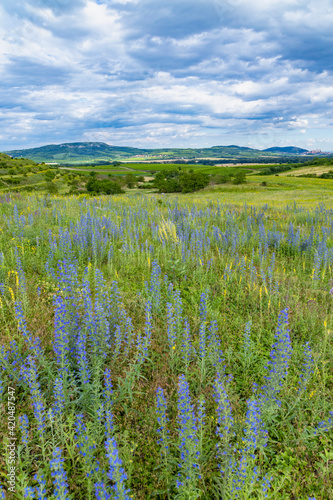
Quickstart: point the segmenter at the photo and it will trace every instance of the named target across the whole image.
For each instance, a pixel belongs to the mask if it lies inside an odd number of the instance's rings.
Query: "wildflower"
[[[319,422],[317,426],[314,430],[314,435],[316,435],[321,431],[327,432],[328,431],[333,427],[333,411],[331,411],[328,413],[332,416],[325,421],[323,421]]]
[[[139,363],[143,363],[148,353],[148,347],[150,344],[151,335],[152,331],[151,314],[152,308],[152,302],[148,301],[146,304],[145,310],[146,314],[145,323],[144,335],[141,339],[141,335],[138,339],[138,359]]]
[[[32,487],[26,487],[24,490],[24,498],[27,499],[35,499],[35,489]]]
[[[55,308],[55,332],[54,334],[55,338],[53,344],[57,362],[60,369],[66,371],[64,372],[69,372],[69,359],[68,357],[70,352],[69,327],[69,322],[67,318],[67,314],[66,305],[64,300],[61,296],[57,296],[54,302]]]
[[[28,415],[22,414],[24,415],[19,416],[19,425],[21,433],[21,440],[23,445],[26,446],[28,445],[29,424],[29,420],[27,416]]]
[[[227,393],[222,382],[221,376],[218,372],[214,385],[214,398],[217,405],[216,411],[217,413],[217,420],[218,424],[216,432],[219,437],[221,442],[217,445],[218,449],[222,446],[222,450],[220,452],[224,455],[229,455],[230,442],[231,438],[236,434],[233,430],[234,420],[230,403]]]
[[[247,401],[248,410],[246,416],[246,428],[244,429],[245,437],[245,444],[244,453],[248,455],[252,458],[256,458],[255,457],[254,453],[257,448],[261,447],[265,447],[267,443],[268,434],[266,429],[264,428],[264,424],[261,418],[261,414],[259,402],[255,400],[251,399]]]
[[[5,491],[1,485],[0,486],[0,498],[1,500],[5,500],[6,499],[5,492]]]
[[[198,416],[197,421],[198,419],[198,429],[199,439],[200,449],[200,453],[202,453],[202,448],[204,436],[204,425],[206,416],[205,411],[205,400],[203,396],[200,396],[198,403]]]
[[[35,362],[31,355],[28,358],[28,366],[27,370],[28,382],[30,390],[35,418],[38,422],[38,430],[43,434],[45,430],[45,408],[40,389],[40,385],[37,378],[37,370]]]
[[[96,448],[96,443],[88,433],[87,427],[83,420],[83,414],[79,413],[76,417],[75,424],[75,435],[76,445],[79,451],[80,455],[84,458],[84,462],[86,471],[86,476],[89,477],[99,470],[99,464],[95,460],[94,451]]]
[[[179,465],[180,471],[178,475],[180,479],[177,482],[177,488],[181,491],[191,491],[195,496],[198,473],[197,471],[200,454],[198,446],[197,427],[197,420],[194,413],[194,409],[190,398],[189,387],[184,375],[180,375],[178,387],[178,413],[179,435],[179,441],[180,457],[181,461]]]
[[[278,327],[275,336],[275,342],[272,346],[272,350],[270,354],[270,360],[266,368],[269,372],[268,376],[265,376],[266,384],[262,387],[262,391],[260,395],[260,405],[267,407],[274,403],[280,406],[281,402],[277,399],[277,395],[281,390],[283,379],[287,376],[290,356],[292,349],[289,335],[288,322],[288,310],[286,309],[280,312],[278,320]]]
[[[111,374],[111,370],[107,367],[104,372],[104,383],[105,387],[104,392],[104,397],[106,402],[109,406],[112,405],[113,392]]]
[[[262,483],[261,483],[264,496],[267,497],[267,491],[270,489],[271,485],[271,480],[272,482],[273,477],[268,478],[268,474],[266,474],[262,479]]]
[[[69,494],[68,488],[67,475],[63,467],[64,459],[62,456],[62,452],[60,448],[56,447],[53,451],[53,458],[50,462],[51,475],[53,479],[54,491],[54,496],[63,500],[69,500],[72,498]]]
[[[167,430],[167,426],[168,420],[166,415],[167,405],[164,395],[163,388],[158,388],[156,392],[156,400],[157,398],[156,406],[157,420],[159,426],[157,430],[160,436],[158,442],[161,446],[161,455],[165,460],[169,452],[169,431]]]
[[[200,298],[199,311],[201,323],[206,322],[207,318],[207,298],[205,293],[202,293]]]
[[[54,388],[54,395],[55,403],[53,407],[54,414],[60,416],[62,415],[64,407],[65,407],[65,397],[63,383],[63,379],[60,377],[55,379]]]
[[[80,328],[78,333],[76,351],[76,357],[78,362],[79,368],[79,374],[81,381],[83,385],[89,382],[90,378],[90,373],[86,346],[87,340],[86,330],[84,328]]]
[[[206,351],[206,326],[204,322],[202,322],[199,329],[199,354],[201,359],[203,360],[205,359]]]
[[[94,488],[95,486],[95,493],[97,500],[109,500],[112,498],[111,494],[109,494],[104,484],[105,483],[100,482],[99,483],[95,483]]]
[[[108,476],[110,480],[114,482],[112,488],[115,494],[115,498],[119,500],[130,500],[129,493],[130,492],[126,487],[125,482],[127,478],[125,471],[122,466],[122,462],[119,455],[116,442],[114,437],[110,437],[112,438],[107,439],[105,444],[107,453],[106,454],[109,461],[109,469]]]
[[[36,488],[37,500],[47,500],[47,492],[45,488],[46,484],[46,481],[44,475],[41,471],[39,471],[35,474],[34,479],[38,482],[38,486],[36,486]]]

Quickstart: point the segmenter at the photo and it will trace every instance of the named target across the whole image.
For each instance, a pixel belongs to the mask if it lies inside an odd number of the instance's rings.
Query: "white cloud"
[[[167,145],[233,143],[238,142],[269,146],[276,141],[330,140],[333,96],[332,38],[331,30],[333,7],[329,0],[304,0],[261,0],[250,2],[244,0],[198,1],[190,5],[187,0],[154,2],[150,0],[74,0],[69,6],[62,0],[20,0],[15,4],[5,0],[0,7],[0,69],[2,73],[0,88],[2,131],[2,149],[59,141],[93,139],[128,145]],[[179,13],[187,13],[186,19],[177,17]]]

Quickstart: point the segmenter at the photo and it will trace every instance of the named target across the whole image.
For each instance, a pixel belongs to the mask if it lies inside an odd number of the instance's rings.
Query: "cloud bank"
[[[0,150],[74,141],[95,140],[117,145],[130,145],[138,147],[197,147],[234,144],[263,148],[275,145],[296,145],[312,149],[333,150],[333,4],[328,0],[171,0],[158,2],[150,0],[2,0],[0,8],[0,121]]]

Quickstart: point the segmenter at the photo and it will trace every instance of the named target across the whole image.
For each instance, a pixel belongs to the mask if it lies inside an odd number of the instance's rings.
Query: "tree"
[[[237,185],[242,184],[246,182],[246,174],[244,170],[240,170],[240,171],[236,173],[234,177],[233,184]]]
[[[180,177],[180,182],[183,193],[193,192],[202,189],[208,185],[209,181],[209,177],[207,174],[200,172],[194,172],[193,170],[188,173],[182,174]]]
[[[47,182],[46,187],[47,192],[51,194],[57,194],[58,192],[58,186],[54,183],[50,181],[51,182]]]
[[[136,180],[133,174],[131,173],[130,173],[125,176],[125,180],[127,187],[131,189],[135,186]]]
[[[119,194],[123,192],[120,185],[116,182],[114,182],[108,179],[101,180],[93,179],[95,178],[90,178],[86,186],[88,192],[92,194],[95,194],[104,193],[108,195],[111,194]]]
[[[49,182],[53,180],[56,176],[56,173],[51,171],[52,170],[47,170],[49,171],[45,172],[44,176],[45,180],[49,181]]]

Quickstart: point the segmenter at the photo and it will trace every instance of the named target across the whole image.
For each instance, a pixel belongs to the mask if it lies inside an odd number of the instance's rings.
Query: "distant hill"
[[[302,154],[310,152],[308,150],[292,146],[288,147],[274,147],[268,148],[263,151],[267,152],[283,154],[290,154],[292,155],[297,154],[295,155]]]
[[[16,158],[28,158],[37,162],[52,162],[61,164],[80,163],[95,163],[98,161],[125,161],[131,159],[138,161],[149,160],[153,161],[164,160],[188,160],[201,159],[210,160],[219,159],[229,161],[252,162],[266,163],[271,161],[276,162],[289,161],[285,157],[302,155],[308,151],[304,149],[295,147],[289,147],[281,148],[277,147],[269,148],[263,151],[246,147],[240,147],[236,145],[222,146],[216,146],[208,148],[176,148],[154,149],[142,149],[130,147],[114,146],[99,142],[76,142],[74,143],[53,144],[36,148],[7,151],[7,153]]]

